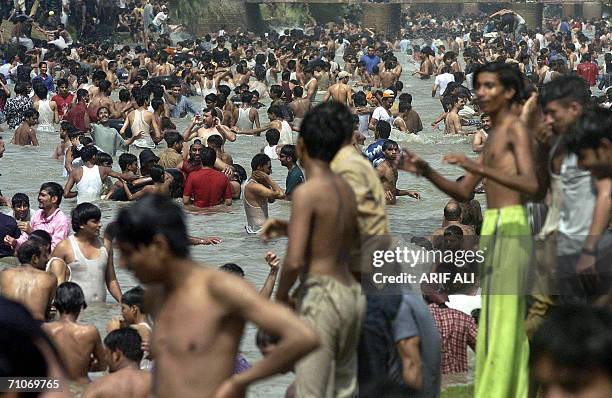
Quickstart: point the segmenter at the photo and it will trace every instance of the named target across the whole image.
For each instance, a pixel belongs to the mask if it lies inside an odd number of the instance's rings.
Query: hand
[[[145,132],[141,131],[139,132],[134,136],[133,137],[134,140],[141,138],[143,138],[141,137],[145,134],[143,133]]]
[[[227,166],[223,171],[224,174],[230,179],[232,178],[234,174],[234,170],[232,166]]]
[[[414,198],[418,200],[422,199],[421,198],[420,194],[416,191],[408,191],[407,194],[407,196]]]
[[[533,119],[538,109],[537,103],[538,95],[536,92],[533,92],[528,99],[524,104],[521,113],[521,119],[526,123]]]
[[[288,225],[289,225],[287,221],[273,218],[269,218],[264,224],[261,229],[260,235],[262,240],[265,242],[279,237],[288,236]]]
[[[385,198],[387,202],[387,204],[393,203],[395,200],[396,199],[394,194],[389,190],[385,191]]]
[[[596,269],[595,264],[596,257],[591,254],[582,253],[580,256],[576,265],[576,271],[579,277],[579,279],[585,290],[591,292],[595,292],[599,283],[599,277]]]
[[[400,154],[400,156],[397,156],[395,161],[398,169],[413,173],[417,175],[422,175],[426,174],[429,170],[429,164],[415,154],[404,149]]]
[[[16,239],[8,235],[6,235],[3,240],[5,244],[6,244],[12,248],[15,248],[17,241]]]
[[[245,397],[246,391],[246,386],[239,384],[236,380],[234,376],[232,376],[221,384],[221,385],[214,394],[213,398],[241,398]]]
[[[269,186],[269,178],[270,178],[265,172],[258,170],[253,172],[252,177],[255,181],[263,185]]]
[[[276,254],[274,252],[268,251],[265,255],[265,259],[271,269],[278,269],[280,266],[280,260]]]
[[[198,244],[203,245],[213,245],[221,243],[222,241],[220,237],[205,237],[207,238],[203,238],[198,241]]]
[[[467,157],[466,155],[462,154],[449,154],[444,156],[444,161],[449,164],[457,165],[463,168],[467,171],[477,174],[483,174],[482,168],[480,164],[475,162]]]

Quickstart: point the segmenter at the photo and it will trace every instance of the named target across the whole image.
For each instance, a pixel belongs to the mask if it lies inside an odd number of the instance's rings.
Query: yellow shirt
[[[178,153],[172,148],[168,148],[159,155],[160,161],[157,163],[161,166],[165,168],[174,168],[178,167],[183,160],[182,155]]]
[[[354,191],[357,204],[358,218],[359,227],[362,238],[378,235],[386,235],[390,233],[385,204],[385,196],[383,187],[378,174],[373,167],[372,164],[351,145],[347,145],[340,149],[332,161],[330,166],[333,172],[344,178]]]

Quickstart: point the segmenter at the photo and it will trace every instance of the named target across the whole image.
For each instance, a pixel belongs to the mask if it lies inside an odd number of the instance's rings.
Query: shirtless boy
[[[195,138],[200,138],[204,142],[212,135],[219,135],[225,140],[232,142],[236,140],[236,134],[228,127],[221,124],[216,108],[211,109],[206,109],[203,114],[202,118],[195,117],[183,133],[184,141],[187,142]],[[194,132],[194,128],[197,128]]]
[[[38,122],[39,113],[34,109],[29,109],[24,112],[24,120],[21,124],[15,131],[14,135],[11,141],[12,144],[23,146],[28,145],[38,146],[39,144],[34,127]]]
[[[450,111],[447,114],[445,120],[445,129],[444,134],[447,135],[466,134],[462,129],[460,118],[458,112],[464,107],[465,103],[465,99],[460,97],[453,97]]]
[[[137,200],[148,194],[157,194],[166,197],[170,197],[170,187],[173,181],[172,175],[164,171],[164,167],[157,165],[153,165],[150,170],[150,176],[153,181],[153,185],[147,185],[135,193],[131,192],[127,182],[123,181],[124,190],[129,201]]]
[[[335,101],[339,102],[349,107],[353,107],[352,94],[352,89],[348,86],[348,82],[350,78],[350,73],[343,71],[338,74],[338,82],[329,87],[322,100],[324,102],[328,101],[330,98]]]
[[[524,83],[518,72],[510,65],[499,63],[488,63],[480,67],[474,74],[475,87],[481,109],[490,115],[493,127],[481,158],[476,161],[469,159],[463,154],[451,154],[444,157],[447,163],[460,165],[468,172],[461,181],[450,181],[431,168],[428,163],[409,152],[404,152],[400,162],[400,168],[424,176],[440,189],[458,201],[463,202],[470,198],[471,193],[483,178],[487,178],[487,199],[488,209],[485,213],[481,233],[481,247],[496,248],[485,253],[485,259],[487,280],[482,282],[492,289],[485,292],[478,336],[475,397],[527,397],[528,383],[527,365],[529,350],[524,325],[526,309],[525,296],[521,295],[522,281],[528,266],[531,248],[528,242],[517,239],[502,239],[503,236],[530,237],[531,232],[522,200],[523,195],[535,196],[540,191],[532,157],[531,140],[524,125],[510,109],[521,97]],[[495,333],[497,338],[491,338],[490,333]]]
[[[44,321],[45,317],[53,299],[57,285],[57,279],[54,275],[44,271],[49,253],[49,248],[44,246],[41,242],[31,239],[21,245],[17,252],[17,257],[22,266],[5,270],[0,273],[0,293],[4,297],[22,304],[30,311],[34,319]]]
[[[481,153],[484,149],[485,143],[488,137],[488,133],[491,127],[491,119],[489,115],[483,112],[480,117],[482,124],[482,128],[476,131],[473,138],[472,144],[472,148],[473,152],[477,153]]]
[[[357,386],[357,345],[361,330],[361,325],[365,310],[365,300],[361,293],[361,288],[349,270],[348,253],[358,239],[357,208],[354,194],[349,184],[342,178],[331,171],[330,162],[343,145],[346,138],[353,135],[351,112],[344,105],[334,102],[327,102],[316,107],[305,118],[297,145],[298,156],[309,178],[293,192],[291,218],[289,222],[272,219],[265,224],[262,233],[264,239],[284,235],[290,237],[286,257],[282,267],[276,297],[278,301],[290,303],[289,291],[299,277],[303,277],[297,300],[297,311],[314,326],[322,340],[322,347],[296,365],[295,397],[350,397],[355,393]],[[343,129],[329,127],[342,125]]]
[[[110,332],[104,340],[110,373],[92,382],[85,391],[81,398],[148,398],[152,385],[152,378],[151,373],[139,369],[139,363],[143,356],[143,352],[141,348],[141,339],[138,333],[130,328],[123,328]]]
[[[95,326],[77,322],[80,312],[87,307],[82,289],[74,282],[64,282],[57,289],[54,304],[59,314],[59,320],[44,324],[43,329],[49,336],[54,344],[65,367],[68,378],[73,381],[83,384],[89,383],[88,371],[102,371],[106,369],[106,356],[99,332]]]
[[[419,193],[415,191],[401,190],[396,187],[398,176],[397,166],[395,164],[399,149],[398,144],[392,140],[385,140],[382,146],[384,160],[376,166],[378,172],[385,191],[386,203],[390,205],[396,204],[397,196],[409,196],[416,199],[420,199]]]
[[[190,258],[187,244],[188,240],[183,210],[170,200],[150,194],[138,203],[121,209],[117,220],[120,261],[143,283],[157,283],[163,287],[159,310],[156,312],[152,348],[156,363],[154,395],[160,398],[180,397],[184,398],[243,397],[250,383],[290,369],[293,364],[318,346],[318,339],[313,330],[287,308],[264,298],[246,281],[222,271],[201,266]],[[233,375],[234,361],[247,320],[281,337],[278,349],[244,372]]]

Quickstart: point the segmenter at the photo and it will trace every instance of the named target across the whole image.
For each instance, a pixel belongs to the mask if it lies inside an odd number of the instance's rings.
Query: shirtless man
[[[174,71],[175,70],[175,66],[171,63],[169,61],[169,57],[167,53],[162,51],[160,54],[160,63],[157,67],[155,72],[155,76],[167,76],[171,75]]]
[[[352,93],[352,89],[348,86],[348,82],[350,78],[350,73],[343,71],[338,74],[338,82],[329,87],[322,100],[324,102],[328,101],[330,98],[335,101],[339,102],[349,107],[353,107]]]
[[[482,128],[476,131],[473,138],[472,145],[472,150],[476,153],[480,153],[484,150],[484,146],[486,141],[488,137],[488,133],[491,127],[491,119],[489,115],[483,112],[480,117],[482,124]]]
[[[39,144],[36,134],[36,131],[34,127],[38,122],[39,113],[34,109],[29,109],[24,112],[24,120],[18,128],[16,129],[11,141],[12,144],[23,146],[29,145],[38,146]]]
[[[216,108],[206,109],[202,117],[194,117],[183,133],[184,141],[187,142],[193,139],[197,138],[201,139],[204,144],[210,135],[219,135],[226,141],[234,142],[236,139],[236,133],[226,126],[221,124]],[[196,126],[197,130],[193,131]]]
[[[449,135],[470,134],[463,131],[462,128],[460,118],[458,112],[464,107],[465,103],[465,99],[460,97],[453,97],[451,100],[451,109],[447,114],[445,120],[445,135]]]
[[[303,98],[303,88],[300,86],[295,86],[292,91],[293,95],[293,100],[287,105],[293,113],[293,117],[292,126],[295,130],[299,130],[302,121],[307,113],[311,110],[312,106],[312,102],[307,98]]]
[[[482,66],[476,71],[474,77],[476,93],[482,110],[490,115],[493,127],[481,158],[474,162],[463,154],[446,155],[445,162],[463,167],[468,172],[461,181],[450,181],[431,168],[427,162],[406,151],[400,159],[400,168],[424,176],[436,186],[459,202],[466,201],[482,178],[487,178],[487,206],[481,231],[481,248],[489,248],[485,253],[485,282],[488,288],[481,313],[481,329],[478,334],[475,397],[510,396],[528,396],[528,378],[527,365],[529,349],[524,327],[526,305],[521,282],[529,265],[530,243],[519,239],[508,239],[503,236],[532,236],[522,199],[523,195],[535,196],[538,192],[539,186],[532,157],[531,140],[524,125],[510,109],[519,101],[524,83],[518,72],[508,64],[490,63]],[[497,379],[499,374],[509,375],[501,381]],[[497,333],[499,338],[491,338],[490,333]]]
[[[381,85],[384,89],[388,88],[393,87],[399,78],[402,70],[401,67],[397,61],[393,59],[387,59],[384,64],[384,66],[379,73]]]
[[[228,153],[224,151],[223,144],[223,140],[221,136],[215,135],[210,135],[207,140],[207,146],[215,150],[217,156],[221,161],[227,165],[233,165],[233,160],[232,156]]]
[[[447,227],[454,225],[460,227],[463,232],[463,236],[475,236],[475,231],[473,227],[462,223],[462,208],[460,204],[453,200],[450,200],[444,208],[444,226],[435,230],[431,237],[431,241],[435,248],[442,248],[444,233]]]
[[[305,98],[308,98],[312,103],[315,99],[318,89],[318,82],[314,74],[314,69],[310,66],[308,66],[303,69],[304,77],[303,83],[304,82]]]
[[[166,197],[171,197],[170,188],[173,181],[172,175],[164,171],[163,167],[156,164],[151,167],[150,172],[150,176],[153,181],[153,185],[147,185],[135,193],[132,193],[129,188],[127,183],[123,180],[123,186],[127,197],[129,201],[138,200],[144,196],[150,194],[155,194]]]
[[[429,52],[423,51],[420,55],[421,62],[419,70],[414,71],[412,75],[419,75],[420,79],[425,80],[429,79],[433,73],[434,66],[429,57]],[[428,50],[431,52],[431,49]]]
[[[59,320],[43,324],[43,329],[49,336],[56,348],[66,370],[67,376],[71,381],[83,384],[89,383],[88,372],[102,371],[106,369],[106,355],[99,332],[95,325],[76,322],[79,315],[87,306],[82,290],[78,284],[71,282],[63,282],[57,289],[54,304],[59,314]]]
[[[106,80],[102,80],[98,86],[99,90],[97,94],[91,98],[87,110],[89,118],[91,122],[97,122],[97,112],[99,107],[105,107],[109,110],[111,114],[111,118],[118,118],[122,117],[121,111],[116,109],[114,101],[111,98],[112,89],[112,85],[110,81]]]
[[[252,174],[250,178],[244,186],[244,192],[245,210],[247,218],[247,232],[251,233],[257,231],[263,224],[268,216],[268,203],[274,203],[275,199],[284,199],[284,192],[276,182],[271,177],[272,169],[271,160],[266,154],[260,153],[254,156],[251,162]]]
[[[83,394],[81,398],[148,398],[152,385],[152,376],[150,372],[140,370],[139,365],[143,355],[141,347],[141,338],[135,330],[130,328],[122,328],[110,332],[104,340],[109,368],[109,374],[95,380],[89,385]]]
[[[318,338],[308,326],[287,308],[264,298],[246,281],[222,271],[202,266],[190,258],[187,244],[188,240],[184,215],[181,209],[170,200],[150,194],[137,204],[122,208],[117,219],[118,233],[117,237],[121,264],[129,268],[142,283],[161,285],[155,320],[152,349],[156,364],[154,394],[160,398],[180,397],[185,398],[243,397],[249,385],[256,381],[290,369],[294,363],[318,346]],[[243,372],[233,375],[235,357],[247,321],[255,323],[259,327],[279,336],[280,342],[275,351]]]
[[[318,106],[306,117],[297,144],[298,156],[309,178],[292,193],[291,222],[272,219],[265,224],[262,231],[262,238],[267,239],[279,236],[289,236],[287,254],[281,269],[276,300],[289,304],[293,302],[289,295],[290,290],[299,277],[302,281],[297,299],[297,311],[314,326],[322,340],[322,347],[296,365],[295,397],[353,396],[357,387],[357,345],[365,312],[365,300],[359,285],[351,273],[347,253],[354,249],[359,235],[355,196],[349,184],[342,178],[331,171],[330,162],[343,145],[346,136],[352,135],[352,117],[347,107],[335,102],[328,102]],[[344,127],[344,131],[328,127],[336,124]]]
[[[386,201],[387,205],[392,205],[396,204],[396,196],[409,196],[416,199],[420,199],[419,193],[415,191],[401,190],[396,187],[398,176],[397,166],[395,164],[399,149],[398,144],[392,140],[386,140],[382,146],[384,156],[384,160],[376,167],[385,191]]]
[[[101,217],[101,212],[98,207],[90,203],[81,203],[71,212],[71,221],[74,234],[61,242],[53,249],[52,260],[48,266],[48,270],[57,276],[59,280],[69,280],[85,287],[85,297],[91,302],[104,302],[106,298],[106,289],[118,303],[121,299],[121,289],[116,276],[113,260],[113,248],[111,242],[105,243],[100,239]],[[70,265],[70,276],[66,277],[66,269]]]
[[[47,312],[51,305],[57,285],[57,278],[52,274],[45,272],[45,267],[49,253],[49,248],[44,246],[42,243],[36,240],[30,239],[20,246],[17,252],[17,257],[22,266],[5,270],[0,273],[0,291],[1,295],[8,299],[21,303],[30,311],[34,319],[42,321],[46,319]]]

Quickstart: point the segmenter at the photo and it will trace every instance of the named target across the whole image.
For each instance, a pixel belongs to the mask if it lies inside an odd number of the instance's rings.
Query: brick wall
[[[387,34],[394,35],[398,32],[400,27],[401,9],[400,4],[367,3],[362,3],[362,26],[375,29],[378,32],[386,32]]]

